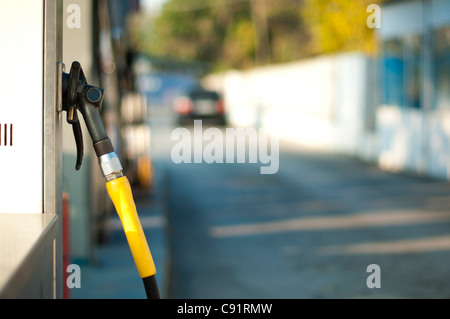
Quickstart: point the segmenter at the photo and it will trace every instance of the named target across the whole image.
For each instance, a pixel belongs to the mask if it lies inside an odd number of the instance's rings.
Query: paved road
[[[345,157],[310,152],[297,148],[293,150],[281,143],[280,168],[276,175],[259,175],[259,164],[174,164],[167,158],[168,150],[159,149],[166,157],[155,164],[167,173],[169,196],[169,218],[168,222],[171,250],[169,297],[174,298],[450,298],[450,185],[446,182],[384,172],[373,166]],[[370,274],[366,268],[372,264],[379,265],[381,288],[368,288],[366,281]],[[165,146],[170,146],[170,128],[154,138],[160,142],[163,135],[168,141]],[[154,132],[158,132],[158,126],[154,124]]]
[[[169,165],[171,260],[170,296],[174,298],[444,298],[450,297],[450,187],[447,183],[387,173],[347,158],[313,154],[283,154],[279,173],[275,175],[258,175],[258,167],[250,165],[215,164]],[[380,268],[381,288],[368,289],[366,282],[369,274],[366,267],[376,263]]]

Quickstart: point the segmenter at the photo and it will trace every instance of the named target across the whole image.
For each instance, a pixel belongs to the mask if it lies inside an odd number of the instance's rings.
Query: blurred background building
[[[445,179],[449,179],[449,151],[449,88],[449,65],[450,17],[447,13],[450,8],[449,1],[434,0],[436,1],[392,1],[383,6],[383,17],[382,26],[378,32],[382,48],[379,67],[380,107],[377,112],[377,128],[379,145],[378,156],[381,165],[389,168],[410,170]]]

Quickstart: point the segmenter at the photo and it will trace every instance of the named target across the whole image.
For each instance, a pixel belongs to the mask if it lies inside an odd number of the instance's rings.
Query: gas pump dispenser
[[[129,181],[123,173],[123,168],[111,142],[107,135],[99,113],[104,95],[103,89],[88,84],[79,61],[74,61],[68,74],[62,73],[62,104],[67,116],[66,120],[72,126],[77,148],[76,170],[80,169],[83,157],[83,141],[79,119],[77,111],[80,111],[86,124],[102,172],[106,181],[106,188],[119,216],[131,251],[139,274],[143,281],[146,294],[148,299],[159,299],[160,295],[155,277],[156,270],[148,244],[137,213]]]
[[[0,85],[2,89],[0,108],[0,164],[2,171],[0,190],[0,298],[62,298],[64,282],[63,256],[63,191],[62,109],[68,113],[66,119],[72,126],[77,146],[76,170],[81,167],[83,156],[83,143],[78,115],[79,110],[85,121],[106,182],[107,190],[121,219],[139,274],[143,279],[148,298],[160,298],[155,277],[156,271],[144,233],[138,217],[129,182],[122,172],[122,166],[106,133],[99,112],[103,98],[103,89],[88,84],[80,64],[76,61],[68,74],[63,72],[63,1],[45,0],[2,1],[0,13],[0,35],[3,49],[0,54]],[[85,26],[83,30],[90,33],[90,26]]]
[[[64,286],[62,212],[62,158],[60,114],[60,83],[62,68],[62,1],[46,0],[1,1],[0,20],[0,36],[2,48],[0,55],[0,84],[1,88],[0,119],[0,166],[2,170],[0,188],[0,298],[62,298]]]

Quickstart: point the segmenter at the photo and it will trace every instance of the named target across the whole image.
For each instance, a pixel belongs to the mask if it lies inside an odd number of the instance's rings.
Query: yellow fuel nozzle
[[[106,187],[110,197],[113,202],[121,221],[134,259],[140,276],[143,278],[154,275],[156,273],[156,269],[140,222],[137,213],[129,182],[126,176],[124,176],[106,183]]]
[[[103,125],[99,112],[103,98],[103,89],[88,85],[80,64],[74,61],[69,74],[63,73],[62,83],[63,109],[67,111],[68,116],[67,121],[73,125],[74,133],[77,146],[77,158],[76,169],[80,169],[83,153],[83,145],[80,126],[76,113],[77,109],[81,111],[90,135],[103,174],[107,181],[106,186],[121,221],[139,274],[144,282],[147,298],[152,299],[159,298],[159,291],[155,277],[156,269],[139,219],[128,179],[122,173],[122,166]]]
[[[159,293],[155,278],[156,270],[152,256],[148,246],[147,241],[138,216],[130,185],[126,176],[111,180],[105,184],[109,195],[112,200],[121,221],[133,257],[140,276],[144,281],[145,286],[148,298],[159,298]]]

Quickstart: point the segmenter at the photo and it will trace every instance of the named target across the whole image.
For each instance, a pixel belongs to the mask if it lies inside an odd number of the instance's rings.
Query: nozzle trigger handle
[[[80,123],[79,121],[76,122],[72,124],[72,129],[73,131],[76,144],[77,153],[76,164],[76,168],[77,172],[80,168],[82,163],[84,150],[82,133]]]
[[[72,64],[69,74],[63,73],[63,108],[67,113],[67,122],[72,125],[72,128],[76,144],[77,153],[76,166],[76,170],[80,169],[82,162],[84,150],[82,132],[78,116],[77,107],[78,100],[77,102],[78,95],[84,86],[85,84],[85,80],[83,71],[79,62],[75,61]]]

